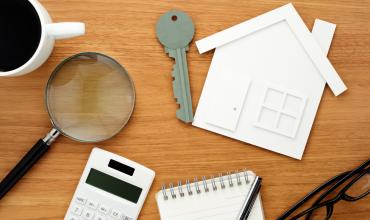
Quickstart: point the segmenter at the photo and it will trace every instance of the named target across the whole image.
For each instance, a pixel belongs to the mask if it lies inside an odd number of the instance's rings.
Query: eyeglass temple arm
[[[325,187],[322,187],[320,190],[327,187],[332,184],[334,183],[332,182],[338,182],[330,188],[317,199],[311,206],[311,207],[315,207],[316,206],[329,194],[334,190],[336,189],[338,185],[342,183],[343,178],[344,178],[353,171],[348,171],[343,173],[342,173],[336,176],[323,185],[324,186],[325,184]],[[308,220],[311,218],[312,212],[315,209],[311,209],[313,210],[309,212],[308,213],[305,219]],[[323,207],[321,206],[320,206],[318,207]]]
[[[305,210],[290,218],[291,219],[298,219],[306,215],[308,215],[304,218],[306,219],[310,219],[311,214],[313,211],[322,207],[325,206],[333,205],[333,200],[329,200],[314,206],[311,206],[311,208]]]
[[[325,188],[329,185],[331,185],[331,184],[344,176],[349,173],[349,171],[344,173],[343,173],[336,176],[326,182],[318,187],[308,194],[298,202],[294,205],[282,215],[276,219],[279,220],[283,220],[285,219],[291,214],[295,211],[303,204],[318,193],[320,191]]]

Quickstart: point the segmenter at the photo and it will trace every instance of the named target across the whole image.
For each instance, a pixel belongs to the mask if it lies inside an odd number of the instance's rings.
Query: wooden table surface
[[[200,129],[180,122],[175,116],[176,106],[174,101],[171,84],[172,61],[165,53],[156,38],[155,25],[160,15],[170,9],[180,9],[187,12],[194,20],[196,28],[195,41],[288,3],[282,0],[232,1],[193,0],[189,1],[80,0],[41,0],[55,21],[84,21],[88,30],[85,36],[57,42],[52,56],[41,68],[28,75],[15,78],[0,78],[0,178],[4,177],[8,172],[30,148],[38,138],[42,137],[50,130],[51,126],[44,104],[44,89],[49,76],[58,63],[70,55],[85,51],[98,51],[116,58],[130,73],[135,83],[137,95],[136,108],[128,125],[120,134],[108,141],[98,144],[102,148],[138,162],[156,171],[156,177],[140,215],[140,219],[150,220],[159,219],[155,198],[155,194],[162,184],[185,179],[245,168],[251,169],[264,178],[262,196],[266,219],[273,219],[316,186],[335,174],[353,168],[370,157],[370,0],[342,0],[302,0],[293,2],[308,27],[312,27],[315,17],[338,24],[337,31],[328,57],[349,88],[343,95],[336,97],[326,88],[306,149],[303,159],[299,161]],[[65,213],[91,150],[96,144],[82,144],[61,136],[45,156],[0,203],[0,219],[62,219]],[[193,42],[188,55],[191,86],[194,110],[196,108],[212,57],[213,51],[200,56]],[[370,196],[355,203],[341,202],[334,207],[334,219],[365,219],[370,217]]]

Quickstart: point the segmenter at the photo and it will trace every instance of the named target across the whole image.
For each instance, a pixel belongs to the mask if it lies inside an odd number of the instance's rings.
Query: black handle
[[[18,163],[8,174],[1,182],[0,185],[0,200],[4,197],[9,190],[24,176],[27,171],[31,169],[31,168],[44,154],[49,148],[49,144],[45,143],[41,138],[32,148]]]

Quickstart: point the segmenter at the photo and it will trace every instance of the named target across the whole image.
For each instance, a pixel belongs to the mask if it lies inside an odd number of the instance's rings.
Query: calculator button
[[[106,217],[101,215],[97,215],[94,219],[95,220],[107,220],[107,218]]]
[[[85,205],[85,204],[87,200],[86,198],[79,196],[78,195],[75,199],[76,203],[83,205]]]
[[[116,210],[112,210],[111,214],[109,215],[115,219],[119,219],[121,215],[121,212],[120,212]]]
[[[109,213],[109,208],[103,205],[100,205],[99,209],[98,210],[99,212],[105,215],[108,215]]]
[[[82,215],[83,219],[88,220],[92,220],[94,215],[94,213],[92,211],[88,210],[84,209],[86,210],[84,210]]]
[[[73,214],[79,216],[80,216],[83,210],[83,208],[79,206],[75,205],[74,207],[73,205],[72,212]]]
[[[98,206],[98,203],[90,200],[89,202],[88,200],[87,207],[91,209],[96,210]]]
[[[78,217],[70,215],[70,216],[67,217],[66,220],[78,220]]]

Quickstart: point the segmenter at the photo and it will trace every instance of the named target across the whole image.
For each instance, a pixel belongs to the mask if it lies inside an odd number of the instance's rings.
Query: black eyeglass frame
[[[306,215],[305,219],[309,220],[315,210],[320,208],[326,205],[326,220],[332,216],[334,208],[334,204],[342,200],[353,202],[363,198],[369,194],[370,190],[365,191],[364,193],[356,197],[353,197],[347,194],[346,193],[348,189],[357,182],[360,178],[366,174],[370,174],[370,158],[361,165],[353,170],[342,173],[332,178],[326,182],[315,189],[294,205],[287,211],[284,214],[277,218],[279,220],[291,219],[292,220],[300,218]],[[329,186],[332,186],[322,194],[311,206],[311,207],[299,213],[292,217],[288,218],[288,217],[310,199],[322,191]],[[322,202],[328,195],[340,187],[351,178],[354,178],[343,187],[335,197],[326,201]]]

